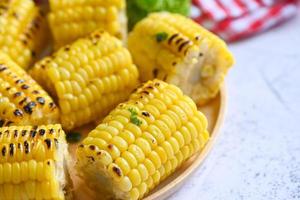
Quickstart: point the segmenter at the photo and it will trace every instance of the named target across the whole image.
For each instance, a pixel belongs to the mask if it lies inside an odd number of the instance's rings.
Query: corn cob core
[[[36,199],[42,199],[61,200],[65,199],[64,194],[64,190],[70,187],[67,182],[68,176],[66,172],[68,159],[68,154],[67,145],[65,139],[65,135],[60,125],[49,125],[45,126],[18,126],[4,127],[0,128],[0,199],[7,200]]]
[[[119,103],[126,100],[133,89],[137,86],[138,74],[137,68],[133,65],[131,57],[127,49],[122,46],[122,42],[106,33],[101,31],[96,31],[86,38],[80,39],[71,45],[63,47],[52,56],[45,59],[35,65],[31,72],[32,76],[48,91],[56,98],[61,110],[61,121],[64,128],[71,129],[101,118],[107,114],[111,109]]]
[[[23,68],[27,68],[35,60],[42,49],[45,45],[47,28],[45,19],[42,13],[32,0],[13,0],[7,1],[0,1],[0,51],[5,53],[9,55],[13,60]]]
[[[175,86],[158,80],[148,82],[132,94],[128,102],[120,104],[109,114],[97,128],[90,132],[88,136],[78,148],[77,153],[78,162],[77,168],[88,184],[102,194],[103,199],[129,199],[131,200],[140,199],[164,179],[167,177],[186,160],[205,145],[209,137],[207,130],[207,122],[205,117],[197,108],[194,102],[188,97],[182,94],[181,90]]]
[[[85,36],[97,29],[100,28],[107,31],[111,34],[125,40],[127,32],[127,20],[125,10],[125,0],[67,0],[61,1],[53,0],[49,0],[50,6],[50,14],[48,15],[48,19],[52,33],[55,43],[55,47],[57,48],[70,43],[81,37]]]
[[[139,69],[141,75],[140,77],[142,81],[158,78],[167,82],[178,86],[197,103],[202,104],[215,96],[219,89],[228,70],[234,62],[231,54],[228,50],[225,43],[219,38],[203,28],[192,20],[178,14],[172,14],[165,12],[151,14],[146,18],[137,24],[134,29],[129,35],[128,42],[128,47],[133,57],[134,62]]]
[[[36,125],[53,123],[57,123],[59,119],[59,111],[55,104],[49,95],[21,68],[15,63],[7,56],[0,53],[0,127],[4,126],[17,125]]]

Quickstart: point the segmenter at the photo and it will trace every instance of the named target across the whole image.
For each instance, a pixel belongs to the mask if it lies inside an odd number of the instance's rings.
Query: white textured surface
[[[236,57],[236,64],[227,77],[228,105],[225,123],[222,128],[222,132],[212,151],[205,162],[177,193],[172,196],[169,200],[240,200],[244,199],[255,200],[285,200],[300,199],[300,14],[297,18],[292,20],[283,25],[268,32],[247,40],[229,46]]]

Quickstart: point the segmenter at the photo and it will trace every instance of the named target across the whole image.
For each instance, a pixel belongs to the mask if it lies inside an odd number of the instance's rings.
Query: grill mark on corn
[[[10,156],[13,156],[14,155],[14,151],[15,145],[12,143],[9,144],[9,150],[10,148],[9,152]]]
[[[42,97],[37,97],[36,99],[39,104],[44,105],[45,103],[45,99]]]
[[[14,130],[14,138],[17,138],[18,136],[18,130]]]
[[[28,104],[23,107],[24,111],[29,114],[32,114],[33,110],[33,109],[36,105],[36,103],[34,102],[29,102]]]
[[[44,141],[46,144],[48,149],[50,149],[52,145],[52,144],[51,140],[47,138],[47,139],[44,140]]]
[[[177,46],[181,41],[185,40],[182,38],[178,38],[180,39],[177,39],[175,43],[176,43]]]
[[[42,137],[44,135],[46,131],[44,129],[40,129],[39,132],[39,133]]]
[[[30,151],[29,144],[27,141],[24,141],[25,152],[27,155]]]
[[[3,146],[2,150],[1,150],[3,158],[6,154],[6,150],[7,152],[6,147],[7,146]]]
[[[13,112],[15,116],[23,116],[23,112],[21,110],[17,109]]]
[[[30,133],[30,135],[33,139],[36,135],[37,131],[35,130],[31,130]]]
[[[26,135],[27,131],[28,130],[22,130],[21,135],[22,136],[24,137]]]
[[[114,166],[112,167],[114,168],[112,168],[115,173],[120,177],[122,176],[122,172],[121,171],[118,167]]]
[[[184,47],[190,43],[189,39],[188,41],[183,42],[178,48],[178,51],[181,52]]]
[[[29,88],[29,86],[25,84],[24,83],[21,87],[21,89],[24,89],[25,90]]]
[[[168,40],[168,44],[171,44],[174,39],[180,35],[177,33],[175,34],[173,34]]]

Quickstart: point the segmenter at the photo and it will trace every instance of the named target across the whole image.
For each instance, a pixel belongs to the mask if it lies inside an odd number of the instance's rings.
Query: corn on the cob
[[[26,68],[35,61],[38,55],[46,43],[47,30],[46,21],[42,13],[39,8],[35,5],[33,0],[6,0],[0,2],[0,51],[1,51],[7,54],[18,64],[22,67]]]
[[[32,76],[51,94],[56,97],[58,103],[61,111],[61,121],[64,128],[71,129],[90,122],[94,120],[98,120],[105,115],[117,104],[127,99],[131,91],[136,87],[138,80],[138,72],[136,66],[133,65],[131,57],[127,49],[122,46],[122,42],[105,32],[99,31],[95,31],[90,36],[78,40],[70,46],[63,47],[52,56],[46,58],[34,66],[31,72]]]
[[[45,125],[40,126],[13,126],[0,128],[0,199],[5,200],[45,199],[60,200],[66,199],[65,198],[64,192],[68,198],[71,194],[69,192],[71,185],[68,181],[69,179],[67,170],[69,162],[69,158],[67,144],[65,140],[65,135],[60,125]]]
[[[195,104],[190,98],[186,96],[176,86],[157,80],[148,82],[132,94],[128,102],[120,104],[117,108],[110,113],[97,128],[90,132],[88,136],[78,148],[77,153],[78,162],[77,166],[78,170],[85,179],[87,183],[101,193],[103,199],[140,199],[159,183],[168,176],[186,160],[205,145],[209,137],[209,135],[206,129],[207,123],[205,116],[198,110]]]
[[[0,53],[0,127],[4,126],[17,125],[37,125],[44,124],[57,123],[59,119],[59,111],[55,104],[49,95],[21,68],[15,63],[6,55]]]
[[[51,10],[48,19],[54,40],[55,44],[55,48],[57,48],[70,43],[81,37],[85,36],[95,30],[101,28],[107,31],[111,34],[118,37],[123,40],[126,38],[127,30],[127,20],[125,10],[125,0],[63,0],[65,1],[50,0],[50,8]]]
[[[232,55],[228,50],[225,43],[219,38],[191,20],[181,15],[164,12],[151,14],[145,19],[138,23],[130,34],[128,41],[128,47],[133,57],[134,62],[139,69],[143,81],[155,78],[158,78],[178,86],[197,103],[202,104],[214,97],[217,93],[229,68],[231,67],[234,61]]]

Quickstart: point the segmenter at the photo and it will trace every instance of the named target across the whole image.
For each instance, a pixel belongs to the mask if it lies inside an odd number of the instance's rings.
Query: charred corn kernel
[[[7,1],[5,0],[0,2],[0,51],[7,54],[18,64],[22,67],[26,68],[36,60],[38,55],[42,50],[45,47],[47,34],[47,28],[45,19],[42,12],[40,10],[35,4],[33,0],[13,0]]]
[[[55,97],[59,105],[61,112],[61,121],[64,128],[69,130],[95,120],[99,120],[104,116],[117,104],[127,99],[130,93],[136,86],[138,82],[138,73],[137,69],[133,63],[129,52],[124,48],[119,40],[105,32],[99,31],[95,31],[90,36],[78,40],[71,45],[63,47],[50,57],[44,59],[36,64],[30,72],[33,77],[51,94]],[[110,122],[112,126],[106,127],[112,132],[118,133],[123,127],[126,122],[127,118],[120,121]],[[92,63],[98,66],[91,68]],[[127,144],[122,144],[124,149]],[[88,56],[93,54],[93,57]]]
[[[125,40],[127,32],[127,20],[125,10],[125,0],[63,0],[65,1],[50,0],[50,12],[48,16],[48,19],[56,47],[60,47],[70,43],[81,37],[85,36],[95,30],[99,28],[105,30],[111,34]]]
[[[197,104],[203,104],[212,98],[217,94],[225,76],[230,68],[234,63],[234,59],[223,41],[212,33],[206,30],[198,24],[187,18],[178,14],[174,14],[163,12],[161,13],[155,13],[151,14],[146,18],[138,23],[128,37],[128,47],[133,57],[134,62],[139,69],[142,81],[150,80],[154,78],[157,78],[176,85],[181,88],[183,92],[191,97]]]
[[[65,135],[60,125],[31,126],[20,126],[0,127],[0,193],[1,199],[17,199],[52,199],[63,200],[65,199],[64,194],[69,195],[69,187],[67,170],[69,158],[67,144],[65,140]],[[41,152],[37,151],[41,149],[41,147],[45,150]],[[43,154],[43,156],[38,156],[38,154]]]
[[[37,125],[44,124],[57,123],[59,119],[59,111],[55,104],[49,95],[21,68],[7,56],[0,53],[0,127],[4,126],[17,125]]]
[[[127,102],[119,104],[103,121],[97,128],[90,132],[88,136],[78,148],[77,153],[78,162],[77,167],[79,173],[87,182],[92,183],[92,187],[105,199],[142,199],[150,190],[173,172],[186,160],[202,148],[209,138],[207,131],[207,122],[205,116],[198,111],[196,106],[190,98],[186,96],[175,86],[159,80],[153,80],[146,83],[132,94]],[[161,98],[161,94],[170,95],[172,100],[171,101]],[[108,163],[104,158],[104,151],[112,158]],[[105,138],[105,145],[99,144],[97,140]],[[118,154],[114,154],[117,149]],[[176,121],[180,120],[179,125]]]

